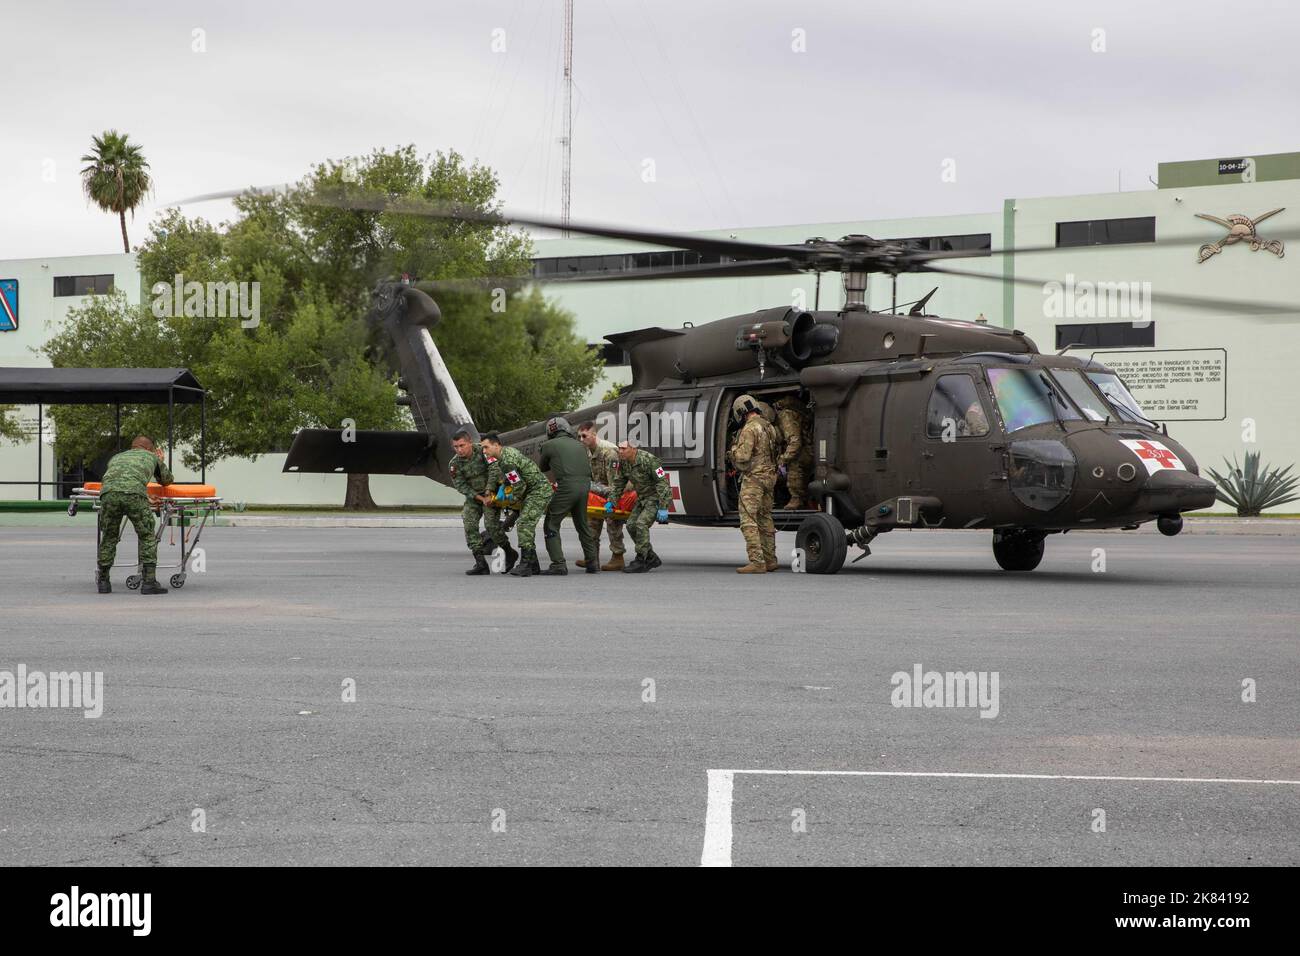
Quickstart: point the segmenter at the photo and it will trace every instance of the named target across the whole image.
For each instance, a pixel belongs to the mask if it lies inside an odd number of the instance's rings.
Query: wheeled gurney
[[[163,486],[152,482],[148,486],[148,495],[151,507],[158,519],[154,533],[160,550],[157,571],[174,570],[169,580],[171,587],[179,589],[184,586],[188,570],[202,533],[209,520],[221,510],[221,499],[211,485],[175,484]],[[69,516],[77,515],[80,503],[91,502],[96,513],[96,556],[103,536],[102,513],[99,497],[101,486],[99,482],[86,482],[85,486],[74,488],[68,511]],[[162,536],[170,528],[171,535],[170,543],[179,547],[177,564],[162,564]],[[140,588],[143,578],[143,569],[137,559],[134,574],[128,575],[126,582],[128,588],[134,590]],[[133,565],[120,563],[113,568],[127,568]],[[175,532],[179,527],[180,533],[178,542]]]

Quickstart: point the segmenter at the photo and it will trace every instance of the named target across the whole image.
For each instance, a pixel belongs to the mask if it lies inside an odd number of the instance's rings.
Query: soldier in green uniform
[[[812,416],[805,402],[794,396],[785,396],[776,403],[777,425],[781,441],[779,448],[778,469],[785,476],[790,499],[784,507],[791,510],[799,510],[806,507],[807,482],[813,468]]]
[[[773,492],[777,478],[777,460],[778,437],[775,427],[768,422],[757,402],[750,395],[742,395],[733,402],[732,415],[742,425],[728,454],[742,478],[739,493],[740,528],[746,544],[748,564],[736,570],[740,573],[764,573],[777,570],[779,566],[775,551],[775,528],[773,520]]]
[[[655,522],[666,525],[671,501],[671,487],[660,461],[655,455],[624,440],[618,447],[619,465],[612,488],[613,493],[606,505],[607,512],[612,511],[613,505],[629,487],[637,491],[637,502],[626,522],[638,556],[623,568],[624,573],[643,573],[660,566],[662,562],[650,545],[650,525]]]
[[[578,431],[579,439],[587,449],[591,468],[593,489],[607,497],[612,494],[612,484],[619,467],[618,449],[614,443],[600,438],[594,420],[580,424]],[[589,526],[597,549],[595,560],[599,561],[600,538],[602,529],[606,529],[612,555],[610,561],[600,567],[601,571],[621,571],[624,567],[625,542],[623,533],[624,521],[607,515],[588,518]],[[585,566],[585,559],[575,562],[580,566]]]
[[[567,419],[555,416],[546,422],[548,439],[541,445],[539,459],[540,469],[554,474],[556,490],[547,506],[543,534],[550,561],[548,568],[541,573],[551,575],[566,575],[567,570],[560,533],[564,519],[570,517],[579,536],[586,574],[599,573],[595,541],[591,532],[586,511],[588,496],[592,483],[592,474],[587,451],[578,440]]]
[[[130,521],[137,534],[139,560],[142,571],[141,595],[165,594],[168,590],[156,580],[157,549],[154,514],[148,498],[147,485],[155,479],[162,485],[171,484],[174,479],[159,449],[145,435],[133,439],[131,450],[112,456],[102,479],[100,495],[99,525],[101,532],[97,560],[97,585],[99,593],[111,593],[110,570],[113,564],[124,518]]]
[[[522,487],[522,506],[517,524],[517,538],[520,554],[519,562],[509,574],[526,578],[541,571],[536,552],[536,527],[553,495],[553,489],[535,462],[516,449],[503,446],[497,433],[492,432],[482,436],[482,445],[489,467],[489,486],[515,486],[517,499]]]
[[[474,567],[467,571],[466,575],[483,575],[491,573],[484,555],[483,539],[479,529],[481,520],[485,522],[488,535],[493,543],[504,550],[506,571],[512,570],[520,555],[510,546],[507,533],[502,529],[499,510],[488,506],[495,494],[495,486],[489,487],[488,475],[489,467],[481,446],[473,442],[471,434],[466,430],[460,430],[452,437],[452,447],[455,453],[449,464],[448,469],[455,487],[464,497],[462,516],[466,541],[475,561]]]

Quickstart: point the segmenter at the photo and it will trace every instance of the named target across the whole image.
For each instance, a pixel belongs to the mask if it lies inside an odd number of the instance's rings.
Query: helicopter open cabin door
[[[922,483],[927,493],[942,501],[943,527],[957,527],[973,523],[982,517],[989,489],[1002,479],[1004,442],[994,416],[990,413],[989,398],[982,382],[968,371],[943,372],[935,380],[926,406],[922,450]]]

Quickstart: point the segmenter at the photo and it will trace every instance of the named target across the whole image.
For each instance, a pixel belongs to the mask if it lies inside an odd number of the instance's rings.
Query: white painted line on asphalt
[[[803,770],[739,769],[709,769],[705,833],[701,866],[732,866],[732,810],[735,775],[765,775],[917,778],[1053,780],[1108,782],[1262,785],[1300,786],[1300,780],[1285,779],[1176,777],[1010,773]]]
[[[708,774],[708,799],[706,815],[704,846],[701,861],[701,866],[730,866],[732,849],[732,808],[734,771],[709,769]]]

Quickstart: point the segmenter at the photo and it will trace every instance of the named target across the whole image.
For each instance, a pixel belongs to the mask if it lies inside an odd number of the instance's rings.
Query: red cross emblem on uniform
[[[505,476],[508,483],[515,484],[521,480],[518,472],[514,470],[510,470]]]
[[[660,478],[666,477],[665,471],[662,467],[658,467],[655,471],[656,476]]]

